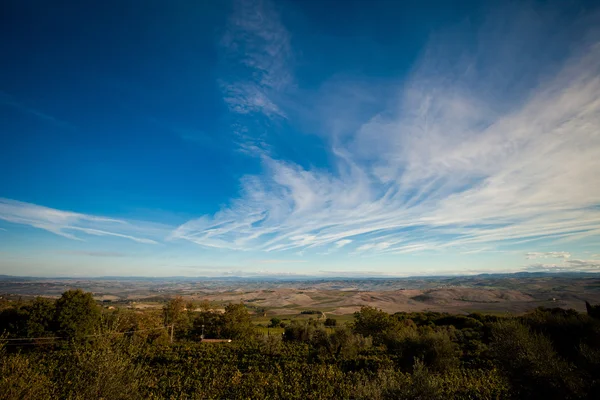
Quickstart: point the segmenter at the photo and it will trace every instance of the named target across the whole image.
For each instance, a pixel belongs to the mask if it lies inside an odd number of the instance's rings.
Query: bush
[[[435,371],[444,371],[456,368],[459,364],[460,349],[458,345],[454,343],[446,332],[442,331],[431,331],[427,330],[420,334],[418,329],[410,327],[406,327],[392,331],[387,331],[385,337],[384,341],[389,351],[396,355],[398,365],[405,370],[410,370],[413,366],[414,360],[420,360],[424,366]]]
[[[517,320],[505,320],[494,323],[491,327],[491,334],[490,353],[501,365],[509,376],[517,396],[532,398],[575,398],[580,397],[583,391],[582,382],[571,364],[560,358],[554,350],[552,344],[548,338],[541,334],[533,332],[526,326]]]
[[[7,400],[18,399],[44,399],[55,398],[57,393],[56,388],[49,376],[45,371],[39,369],[39,365],[33,357],[17,354],[8,355],[6,354],[0,354],[0,397]]]
[[[573,311],[556,309],[539,309],[522,317],[455,316],[437,313],[400,313],[393,316],[367,306],[356,314],[354,324],[327,329],[317,320],[292,321],[285,329],[285,337],[256,335],[244,304],[227,305],[224,315],[207,310],[191,314],[169,304],[166,311],[105,311],[100,324],[96,325],[90,294],[65,292],[60,305],[44,300],[9,305],[0,312],[0,326],[12,329],[0,339],[0,398],[14,399],[61,398],[68,399],[259,398],[314,399],[329,398],[398,399],[600,398],[600,328],[597,320]],[[89,337],[75,326],[72,337],[86,340],[49,342],[40,347],[33,342],[5,341],[18,336],[60,329],[65,333],[79,317],[84,324],[90,321],[97,335]],[[189,334],[170,344],[163,322],[176,320],[177,308],[194,324]],[[187,341],[201,331],[203,323],[207,335],[236,338],[230,343],[202,343]],[[141,330],[133,334],[116,335],[130,330]],[[84,310],[81,316],[72,310]]]
[[[107,338],[103,338],[90,345],[79,345],[61,354],[60,365],[64,368],[61,372],[60,398],[83,399],[143,399],[142,389],[148,382],[147,372],[144,366],[135,362],[135,355],[140,349],[129,345],[127,341],[123,342]]]
[[[373,307],[365,306],[360,311],[355,313],[354,316],[355,320],[353,326],[354,332],[366,337],[371,336],[376,344],[382,343],[384,332],[391,330],[398,324],[398,321],[386,313]]]
[[[100,309],[96,304],[91,294],[79,290],[70,290],[66,292],[56,301],[55,316],[55,322],[56,332],[61,336],[80,341],[86,337],[96,333],[100,325],[101,318]]]

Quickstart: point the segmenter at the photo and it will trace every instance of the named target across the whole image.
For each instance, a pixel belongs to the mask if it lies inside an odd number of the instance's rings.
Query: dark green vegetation
[[[590,315],[571,310],[539,308],[522,316],[460,315],[432,312],[422,312],[389,314],[371,307],[363,307],[349,324],[334,323],[335,319],[314,318],[290,321],[281,328],[281,320],[271,318],[270,325],[286,334],[264,334],[254,326],[245,304],[228,304],[223,313],[212,312],[211,303],[191,304],[178,297],[165,304],[162,310],[133,311],[101,309],[87,292],[67,291],[56,301],[39,299],[29,302],[3,302],[0,316],[0,397],[6,399],[72,399],[253,398],[319,399],[332,398],[374,399],[486,399],[509,398],[570,399],[600,398],[600,321],[594,317],[596,308],[588,307]],[[231,338],[231,343],[199,342],[202,334],[207,338]],[[174,329],[171,343],[171,325]]]

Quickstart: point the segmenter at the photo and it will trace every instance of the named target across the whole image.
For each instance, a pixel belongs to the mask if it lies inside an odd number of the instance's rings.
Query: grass
[[[256,331],[264,334],[265,335],[282,335],[284,332],[284,328],[279,327],[275,328],[270,328],[258,326],[256,326],[255,329]]]
[[[283,333],[284,328],[266,328],[270,323],[271,318],[279,318],[282,322],[288,323],[293,320],[304,321],[312,318],[315,319],[315,315],[301,314],[282,314],[278,315],[270,315],[266,317],[260,316],[256,316],[252,319],[252,323],[256,325],[256,329],[266,335],[269,334],[279,334]],[[341,326],[350,323],[354,320],[354,314],[334,315],[329,314],[326,318],[332,318],[337,320],[337,326]]]

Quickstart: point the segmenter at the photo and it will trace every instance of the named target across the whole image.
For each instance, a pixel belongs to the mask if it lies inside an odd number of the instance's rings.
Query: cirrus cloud
[[[0,219],[12,223],[30,226],[48,231],[66,238],[77,240],[83,240],[77,233],[95,236],[104,236],[121,238],[144,244],[158,244],[156,240],[144,236],[150,234],[158,235],[157,227],[141,226],[122,220],[59,210],[29,203],[0,198]]]
[[[546,38],[552,22],[530,10],[521,15],[504,14],[505,20],[482,28],[479,46],[469,51],[449,53],[443,38],[434,40],[398,92],[392,107],[382,113],[363,116],[363,122],[355,131],[329,135],[330,152],[334,167],[326,169],[309,168],[262,153],[263,174],[247,176],[241,180],[241,193],[218,213],[191,220],[174,230],[169,238],[187,240],[203,246],[242,250],[285,251],[305,251],[319,246],[388,254],[398,254],[458,248],[462,251],[543,240],[583,240],[600,236],[600,191],[596,173],[600,168],[600,47],[598,32],[580,30],[582,46],[573,50],[561,65],[545,69],[543,61],[554,56]],[[486,46],[488,41],[528,32],[528,40],[499,41],[501,48]],[[258,83],[280,88],[269,69],[258,67],[269,79],[260,78]],[[276,113],[273,108],[261,106],[263,114]],[[284,71],[279,58],[272,71]],[[524,56],[513,64],[498,57],[498,53],[510,60]],[[335,119],[343,118],[344,110],[338,110]],[[563,29],[576,31],[576,23]],[[253,69],[261,63],[247,62]],[[559,253],[547,257],[568,257]],[[523,83],[520,76],[526,76],[528,84]]]

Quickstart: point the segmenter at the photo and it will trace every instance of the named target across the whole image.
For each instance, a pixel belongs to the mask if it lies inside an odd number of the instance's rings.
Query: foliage
[[[55,309],[55,330],[59,335],[67,337],[74,340],[80,340],[97,332],[100,322],[100,310],[93,298],[91,294],[78,289],[66,291],[56,302]]]
[[[586,310],[588,315],[593,318],[597,318],[600,319],[600,304],[595,305],[591,305],[590,303],[586,301],[585,303],[586,305]]]
[[[53,301],[39,297],[37,297],[28,309],[28,315],[26,327],[26,337],[42,337],[51,333],[53,320],[55,313],[55,305]]]
[[[192,321],[190,317],[191,310],[193,309],[193,304],[186,304],[184,300],[179,295],[169,301],[163,308],[163,316],[164,324],[168,326],[172,325],[178,338],[183,338],[187,336],[192,328]]]
[[[405,370],[412,368],[414,360],[419,360],[427,367],[435,371],[440,372],[452,369],[459,365],[460,350],[458,344],[452,341],[451,337],[446,331],[440,330],[422,329],[420,331],[413,327],[405,327],[388,333],[385,339],[385,343],[389,351],[395,355],[399,366]]]
[[[516,392],[521,396],[531,398],[538,396],[545,398],[558,397],[563,399],[579,397],[582,383],[573,365],[558,356],[554,349],[550,340],[542,334],[532,332],[530,328],[517,320],[507,320],[494,323],[491,327],[491,335],[490,352],[493,357],[498,360],[507,373]]]
[[[225,308],[225,312],[223,315],[223,326],[222,335],[227,338],[234,339],[240,339],[247,338],[253,335],[254,329],[250,316],[244,304],[228,304]]]
[[[393,329],[398,323],[398,321],[388,314],[375,308],[368,306],[366,306],[361,308],[360,312],[355,313],[355,319],[353,329],[355,333],[365,336],[371,336],[376,344],[382,343],[385,332]]]
[[[244,304],[227,304],[224,314],[215,311],[207,304],[196,309],[180,299],[173,299],[160,311],[105,310],[101,316],[90,294],[79,291],[68,291],[57,301],[38,299],[32,302],[14,303],[0,311],[0,328],[7,332],[0,338],[0,398],[7,399],[176,399],[234,398],[297,399],[457,399],[550,398],[573,399],[600,398],[600,320],[571,310],[538,309],[523,316],[492,317],[480,314],[456,315],[429,312],[389,314],[371,307],[365,307],[355,314],[355,323],[328,329],[322,319],[294,320],[286,325],[283,337],[263,327],[267,334],[259,335]],[[83,338],[87,340],[59,340],[40,345],[34,341],[22,342],[13,339],[30,335],[55,336],[68,332],[71,338]],[[207,343],[196,340],[203,330],[206,337],[234,339],[231,343]],[[164,324],[175,323],[180,333],[171,344]],[[80,321],[86,326],[71,331],[74,321]],[[271,325],[278,326],[277,318],[272,318]]]

